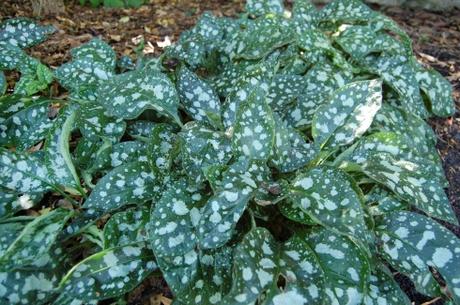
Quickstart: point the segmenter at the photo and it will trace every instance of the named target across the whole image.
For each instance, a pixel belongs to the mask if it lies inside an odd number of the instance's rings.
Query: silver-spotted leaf
[[[181,146],[182,164],[188,176],[197,183],[203,182],[205,178],[204,171],[208,166],[225,165],[229,161],[232,156],[230,139],[222,132],[211,130],[197,123],[187,123],[179,135],[182,142]]]
[[[50,108],[53,102],[46,99],[41,99],[39,100],[35,100],[29,107],[23,108],[19,105],[25,102],[19,102],[10,106],[9,110],[16,107],[21,107],[21,109],[10,116],[4,117],[4,121],[0,122],[0,144],[4,145],[13,146],[20,152],[29,148],[45,138],[53,124],[53,119],[50,115]]]
[[[104,249],[107,249],[120,246],[128,245],[134,242],[138,242],[147,241],[146,225],[150,219],[148,207],[141,207],[137,209],[129,209],[125,211],[114,214],[107,222],[104,227],[103,233],[104,239]]]
[[[17,18],[13,19],[8,19],[4,21],[0,24],[0,40],[4,41],[11,45],[22,48],[27,48],[42,42],[47,38],[47,36],[55,32],[57,30],[52,26],[48,25],[46,26],[42,26],[29,19],[25,18]]]
[[[147,162],[137,161],[124,164],[115,168],[106,175],[100,179],[86,201],[83,207],[87,209],[86,214],[100,216],[100,213],[106,213],[128,204],[139,204],[146,201],[151,200],[160,189],[160,185],[151,170]]]
[[[284,118],[289,125],[298,128],[309,126],[318,107],[327,102],[336,89],[342,87],[352,80],[353,75],[350,71],[337,68],[327,62],[319,62],[310,69],[304,77],[306,85],[302,93],[297,99],[297,101],[293,107],[289,108]]]
[[[16,268],[24,267],[32,264],[38,260],[50,250],[61,230],[72,214],[69,210],[60,209],[56,209],[48,213],[40,216],[27,224],[16,238],[3,252],[0,258],[0,267],[3,271]]]
[[[233,273],[233,284],[231,290],[223,299],[220,304],[254,304],[258,299],[262,299],[261,304],[270,305],[285,304],[289,301],[299,304],[322,304],[323,288],[323,275],[320,269],[314,253],[308,245],[299,237],[294,237],[282,245],[277,243],[268,230],[261,228],[256,228],[249,232],[235,250]],[[278,288],[279,277],[286,281],[283,289]]]
[[[366,225],[364,219],[364,212],[361,205],[361,198],[354,188],[350,178],[343,172],[337,169],[330,167],[317,167],[305,173],[298,175],[292,183],[290,190],[290,202],[285,204],[293,204],[295,208],[307,214],[316,222],[340,234],[344,233],[354,237],[364,242],[366,241],[368,235]]]
[[[107,249],[89,256],[74,266],[61,281],[60,286],[62,290],[66,295],[71,296],[84,301],[101,300],[123,295],[125,293],[130,291],[140,284],[142,280],[156,270],[157,266],[154,260],[154,255],[147,248],[145,243],[141,242]]]
[[[436,217],[455,224],[458,223],[442,185],[437,179],[427,179],[430,174],[423,169],[423,164],[417,164],[410,161],[402,160],[397,160],[388,153],[381,152],[381,153],[369,156],[363,164],[363,171],[367,176],[391,189],[397,196],[425,212],[431,216]]]
[[[305,166],[315,158],[317,151],[312,144],[307,142],[302,134],[294,128],[288,126],[278,115],[274,114],[275,126],[275,140],[273,152],[273,156],[269,159],[277,169],[282,173],[291,172],[301,168],[301,167]]]
[[[460,285],[458,269],[460,258],[460,240],[451,232],[437,223],[421,215],[411,212],[405,211],[401,211],[387,215],[382,219],[382,223],[377,228],[378,236],[382,242],[381,249],[386,260],[402,272],[411,275],[420,275],[420,278],[415,280],[419,287],[423,288],[431,274],[428,267],[433,267],[440,273],[447,284],[447,288],[456,304],[460,303]]]
[[[252,91],[245,104],[241,105],[238,111],[232,138],[232,148],[235,153],[255,160],[267,160],[273,148],[274,141],[275,125],[271,108],[267,105],[264,90],[257,88]]]
[[[205,249],[212,249],[217,248],[225,244],[232,236],[236,224],[244,212],[251,198],[261,182],[268,181],[268,169],[263,161],[250,161],[247,159],[240,159],[231,165],[227,171],[222,174],[223,178],[221,184],[222,188],[217,191],[207,202],[200,212],[201,216],[198,228],[198,235],[200,242],[200,246]]]
[[[106,108],[109,114],[118,118],[129,119],[133,119],[139,116],[145,109],[153,109],[157,111],[161,114],[173,119],[176,123],[181,124],[177,112],[179,100],[176,90],[171,82],[166,75],[159,72],[148,69],[144,69],[125,73],[116,76],[103,84],[98,91],[99,103]]]
[[[454,102],[452,96],[452,86],[440,73],[433,69],[429,69],[423,70],[417,72],[415,76],[420,86],[421,90],[425,92],[429,99],[431,104],[431,111],[437,116],[445,117],[453,115],[455,111],[455,107]]]
[[[272,13],[279,14],[283,13],[284,9],[283,1],[279,0],[247,0],[246,2],[245,11],[251,14],[258,16]]]
[[[60,111],[58,118],[53,121],[53,126],[49,131],[45,144],[45,161],[51,181],[58,185],[60,185],[70,189],[81,190],[80,181],[71,157],[69,147],[70,136],[76,120],[77,110],[73,105],[69,105]]]
[[[164,171],[169,171],[174,159],[175,155],[177,155],[178,147],[178,136],[174,132],[174,127],[170,125],[166,124],[159,124],[154,126],[152,130],[147,149],[147,158],[153,171],[154,171],[160,174],[166,172]]]
[[[316,112],[313,119],[312,128],[312,133],[315,141],[318,145],[332,147],[350,144],[355,139],[363,135],[370,126],[376,113],[380,109],[382,102],[382,85],[380,81],[376,80],[349,83],[335,92],[328,103],[320,107]]]
[[[370,265],[366,253],[349,238],[325,229],[321,229],[312,232],[307,235],[299,235],[309,246],[315,253],[318,260],[318,267],[320,267],[324,275],[324,301],[328,304],[344,304],[357,305],[362,304],[364,296],[367,291],[370,274]]]
[[[178,73],[177,88],[180,99],[185,108],[185,110],[194,120],[208,123],[217,128],[218,128],[222,125],[221,120],[221,115],[220,100],[211,86],[201,79],[186,67],[182,66]]]

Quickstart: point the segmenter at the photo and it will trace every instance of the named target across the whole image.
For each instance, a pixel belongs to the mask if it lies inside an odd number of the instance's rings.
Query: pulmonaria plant
[[[424,119],[434,116],[449,116],[455,113],[450,84],[435,71],[419,64],[413,55],[409,38],[394,22],[355,0],[334,1],[319,11],[307,1],[295,1],[291,12],[285,9],[281,0],[261,1],[251,0],[238,18],[219,18],[207,13],[159,58],[139,58],[135,66],[125,58],[118,60],[113,49],[97,38],[71,51],[72,60],[52,71],[22,50],[44,40],[53,30],[25,19],[4,21],[0,26],[0,70],[20,70],[22,77],[14,89],[7,90],[5,74],[0,72],[0,146],[0,304],[96,304],[101,300],[120,301],[147,277],[163,275],[174,297],[174,304],[338,304],[411,304],[391,274],[396,271],[408,276],[420,293],[460,305],[460,240],[436,220],[458,225],[444,190],[448,185],[435,146],[435,135]],[[46,89],[53,78],[60,84],[64,99],[51,96]]]

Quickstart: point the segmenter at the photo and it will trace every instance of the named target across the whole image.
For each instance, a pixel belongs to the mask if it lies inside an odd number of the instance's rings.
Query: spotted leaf
[[[336,91],[328,103],[320,107],[316,112],[313,118],[312,129],[313,136],[318,145],[332,147],[350,144],[356,138],[361,136],[370,127],[374,117],[381,106],[382,100],[382,91],[381,82],[376,80],[362,81],[348,84]]]
[[[300,236],[314,252],[318,261],[316,266],[320,268],[324,275],[324,301],[331,304],[352,304],[357,305],[362,303],[365,292],[366,293],[370,275],[370,265],[367,256],[360,247],[355,244],[350,238],[344,236],[325,229],[322,229],[311,232],[306,236],[302,235]]]
[[[138,209],[131,209],[114,214],[105,225],[103,230],[104,242],[104,249],[107,249],[120,246],[128,245],[134,242],[138,242],[147,241],[146,225],[149,220],[149,211],[147,207],[141,207]]]
[[[342,171],[333,168],[321,167],[317,167],[303,174],[298,175],[292,183],[290,191],[290,197],[291,201],[285,204],[292,204],[295,210],[300,210],[310,216],[313,221],[339,233],[344,233],[357,238],[364,242],[368,239],[368,234],[364,218],[364,212],[361,206],[361,199],[359,195],[355,190],[350,178]],[[289,217],[289,214],[284,214]]]
[[[158,182],[155,176],[151,171],[147,162],[134,161],[117,167],[100,179],[83,206],[87,210],[86,214],[90,216],[101,216],[101,214],[114,210],[128,204],[139,204],[148,200],[151,200],[160,189]]]
[[[196,232],[196,228],[201,217],[199,209],[202,203],[202,196],[197,190],[187,185],[186,180],[181,180],[171,184],[167,190],[156,204],[152,210],[148,227],[148,232],[151,248],[154,252],[157,258],[158,263],[169,286],[174,293],[178,293],[184,289],[184,285],[196,276],[198,267],[198,252],[197,248],[198,240]]]
[[[400,104],[402,108],[423,118],[426,118],[428,114],[424,104],[423,99],[420,93],[420,88],[416,78],[416,72],[410,60],[403,56],[396,56],[386,55],[381,57],[373,56],[368,56],[364,62],[367,69],[371,72],[379,75],[383,79],[386,84],[395,90],[399,96]]]
[[[20,104],[25,102],[19,102],[10,106],[11,110],[16,107],[21,107],[21,109],[10,116],[5,117],[4,121],[0,123],[0,144],[4,145],[13,146],[19,151],[24,151],[44,139],[53,125],[53,117],[50,117],[50,110],[52,105],[52,101],[45,99],[35,100],[29,107],[22,108]]]
[[[435,179],[426,179],[430,174],[423,169],[423,165],[404,160],[395,160],[390,154],[382,152],[371,156],[363,163],[363,171],[366,175],[389,188],[400,198],[415,206],[430,215],[456,224],[457,220],[454,215],[448,199],[441,184]]]
[[[145,278],[157,269],[153,254],[145,247],[145,243],[140,242],[104,250],[94,254],[86,258],[73,267],[65,276],[60,283],[60,286],[65,295],[74,297],[84,301],[101,300],[119,296],[135,288]]]
[[[249,201],[260,183],[268,180],[268,170],[263,162],[259,161],[249,161],[246,159],[240,159],[236,163],[232,164],[226,172],[222,174],[223,179],[221,183],[222,188],[211,197],[201,211],[202,215],[198,227],[198,235],[200,242],[200,246],[205,249],[213,249],[223,245],[231,238],[237,222],[240,218],[245,210]]]
[[[298,128],[309,126],[318,107],[325,103],[327,103],[334,91],[351,81],[353,75],[349,71],[339,69],[326,62],[320,62],[313,66],[306,74],[304,82],[307,84],[304,88],[301,95],[298,96],[297,101],[292,108],[289,108],[284,118],[289,125]]]
[[[313,160],[317,152],[315,148],[309,143],[307,143],[303,135],[293,128],[287,126],[287,125],[279,116],[275,114],[274,117],[276,127],[275,130],[275,143],[273,153],[273,155],[270,160],[280,172],[291,172],[301,168]]]
[[[460,240],[448,230],[437,223],[421,215],[412,212],[404,211],[400,211],[385,216],[377,228],[377,232],[379,237],[382,242],[381,249],[385,258],[389,263],[402,272],[409,275],[418,284],[418,288],[423,292],[424,285],[429,282],[427,279],[431,277],[431,273],[428,267],[434,268],[440,273],[447,284],[447,288],[455,304],[460,303],[460,283],[458,273],[458,266],[460,258]]]
[[[32,194],[45,192],[53,188],[54,186],[49,180],[49,174],[43,159],[43,154],[39,153],[33,153],[33,154],[13,152],[2,148],[0,148],[0,185],[8,189],[24,195],[32,193]]]
[[[154,171],[160,174],[165,171],[169,171],[174,159],[178,152],[178,136],[174,133],[174,129],[171,125],[163,124],[159,124],[154,126],[151,132],[151,136],[148,144],[147,153],[147,158],[152,169]]]
[[[294,301],[298,304],[322,304],[322,298],[323,292],[322,288],[324,279],[314,253],[308,245],[300,237],[294,237],[283,245],[277,243],[267,229],[257,228],[248,233],[235,250],[233,274],[233,284],[231,290],[222,300],[220,304],[251,304],[266,294],[262,304],[282,304],[288,300]],[[283,278],[286,284],[283,290],[278,287],[278,278]]]
[[[61,230],[72,214],[69,210],[60,209],[56,209],[48,213],[40,216],[27,224],[16,238],[3,252],[0,258],[0,266],[3,271],[16,268],[24,267],[32,264],[37,260],[38,260],[49,251]]]
[[[177,83],[177,88],[179,96],[187,112],[191,117],[197,121],[207,122],[217,128],[218,128],[222,125],[221,120],[220,99],[215,93],[211,86],[197,76],[186,67],[182,66],[179,71]]]
[[[246,103],[241,106],[238,112],[232,139],[232,147],[234,152],[252,159],[267,160],[272,150],[274,139],[274,121],[272,112],[270,107],[267,105],[264,92],[260,89],[253,90]]]
[[[58,118],[54,122],[53,126],[49,131],[46,141],[44,150],[45,152],[45,162],[52,180],[55,184],[59,185],[82,192],[78,175],[75,168],[70,154],[69,145],[70,137],[76,118],[77,109],[71,105],[61,110]]]
[[[82,45],[71,50],[71,54],[73,58],[84,58],[94,62],[97,62],[102,64],[110,71],[114,70],[116,63],[116,53],[108,44],[101,40],[96,38]]]
[[[128,163],[137,161],[142,162],[147,161],[147,146],[145,143],[138,141],[128,141],[126,142],[122,142],[111,145],[99,152],[93,165],[89,171],[104,171],[109,170]]]
[[[182,164],[188,175],[191,179],[197,183],[203,182],[205,178],[204,173],[205,169],[210,166],[225,165],[229,161],[232,156],[230,142],[230,140],[224,133],[210,130],[203,126],[197,123],[189,123],[184,126],[183,131],[179,134],[182,142],[181,146]]]
[[[10,19],[3,21],[0,25],[0,40],[4,41],[11,45],[21,48],[27,48],[39,43],[45,40],[47,36],[55,32],[55,28],[52,26],[43,26],[39,25],[31,20],[26,18],[16,18],[14,19]]]
[[[278,74],[273,77],[272,82],[269,89],[267,97],[267,103],[275,110],[281,110],[292,103],[293,103],[296,98],[302,94],[304,90],[307,85],[306,80],[303,76],[298,75],[282,74]]]
[[[98,91],[99,101],[107,110],[109,115],[125,119],[133,119],[139,116],[145,109],[154,109],[161,114],[173,119],[176,123],[181,124],[177,112],[179,101],[176,90],[171,82],[166,75],[156,71],[150,71],[148,69],[133,71],[119,75],[104,83]]]
[[[283,13],[284,10],[283,1],[277,0],[247,0],[246,3],[245,9],[247,13],[253,14],[257,16],[259,15],[263,15],[271,13],[275,13],[279,14]]]
[[[445,79],[435,70],[432,69],[428,70],[422,70],[417,72],[415,76],[419,84],[421,89],[428,97],[430,101],[431,105],[431,110],[435,115],[443,117],[450,116],[455,112],[455,107],[454,102],[452,96],[452,85]]]

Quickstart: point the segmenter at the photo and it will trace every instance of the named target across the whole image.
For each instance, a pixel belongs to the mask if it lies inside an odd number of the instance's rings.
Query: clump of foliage
[[[250,1],[240,18],[218,18],[207,13],[159,58],[139,58],[135,66],[123,64],[107,44],[97,39],[72,50],[72,60],[53,71],[52,76],[68,93],[64,99],[51,97],[45,87],[50,83],[49,70],[22,50],[45,39],[51,30],[24,19],[6,21],[0,25],[0,70],[19,70],[22,76],[13,91],[1,97],[0,149],[0,299],[2,304],[94,304],[103,299],[120,300],[150,275],[163,274],[178,304],[409,304],[409,300],[392,277],[389,267],[410,277],[419,292],[460,304],[460,240],[434,219],[458,224],[444,190],[447,184],[435,145],[435,135],[423,119],[433,116],[450,116],[454,111],[450,84],[435,71],[421,66],[413,56],[410,39],[394,22],[355,0],[334,1],[319,11],[307,1],[295,1],[292,12],[286,12],[281,1]],[[5,93],[5,78],[2,72],[0,89]]]
[[[86,5],[84,4],[88,3],[93,7],[97,7],[103,5],[104,7],[111,8],[137,8],[144,4],[147,1],[143,0],[79,0],[80,5]]]

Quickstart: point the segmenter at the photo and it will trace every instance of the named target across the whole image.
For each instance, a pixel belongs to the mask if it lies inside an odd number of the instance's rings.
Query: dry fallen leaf
[[[166,36],[163,41],[158,41],[156,42],[158,46],[158,47],[163,48],[167,47],[171,45],[171,41],[169,37],[170,36]]]

